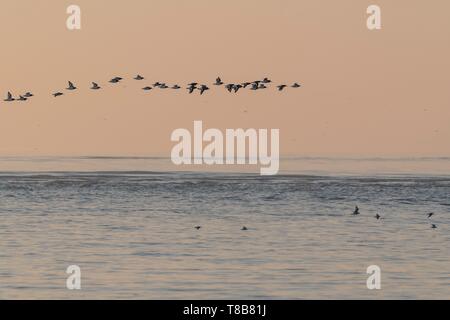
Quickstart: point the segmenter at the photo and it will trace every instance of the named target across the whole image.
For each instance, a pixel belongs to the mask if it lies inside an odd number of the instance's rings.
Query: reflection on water
[[[115,158],[105,159],[1,159],[0,167],[0,298],[108,298],[119,299],[244,298],[450,298],[450,177],[441,172],[449,160],[436,159],[436,171],[424,170],[432,166],[400,163],[401,167],[421,167],[422,171],[409,172],[399,169],[391,173],[405,174],[400,176],[382,176],[383,170],[376,172],[367,169],[366,174],[328,170],[326,175],[318,176],[292,174],[267,177],[246,173],[164,172],[167,160],[142,158],[132,159]],[[82,291],[65,290],[66,267],[74,263],[82,268]],[[382,291],[369,291],[366,287],[366,268],[374,263],[382,269]],[[313,164],[311,171],[334,168],[332,164],[324,165],[318,160],[290,160]],[[437,229],[431,229],[426,213],[434,211]],[[350,215],[356,203],[361,208],[362,216],[354,217]],[[385,160],[370,159],[370,163],[379,163]],[[372,218],[378,212],[384,220]],[[198,232],[193,227],[197,225],[203,226]],[[244,224],[249,231],[240,231]],[[135,173],[129,171],[155,171]]]

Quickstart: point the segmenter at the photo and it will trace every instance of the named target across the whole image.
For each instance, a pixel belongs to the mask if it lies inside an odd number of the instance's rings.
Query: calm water
[[[35,159],[2,158],[0,166],[0,298],[51,298],[173,299],[260,298],[334,298],[338,299],[383,298],[450,298],[450,175],[449,159],[391,160],[373,159],[340,161],[321,159],[290,160],[298,165],[289,167],[290,173],[272,177],[261,177],[252,173],[188,172],[166,172],[163,159],[51,159],[47,158]],[[67,266],[77,264],[82,269],[82,291],[70,291],[65,288]],[[374,263],[382,269],[382,291],[369,291],[366,287],[366,268]],[[432,211],[437,214],[432,221],[439,227],[432,230],[425,214]],[[356,203],[361,209],[361,216],[350,216]],[[377,212],[385,219],[378,221],[373,217]],[[136,168],[153,172],[129,172]],[[193,227],[197,225],[203,226],[198,232]],[[249,231],[239,230],[245,225]]]

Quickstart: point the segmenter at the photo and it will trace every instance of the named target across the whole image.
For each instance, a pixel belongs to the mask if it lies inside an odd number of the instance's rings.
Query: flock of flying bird
[[[361,214],[358,206],[356,206],[354,211],[353,211],[352,215],[356,216]],[[384,219],[378,213],[373,217],[376,218],[377,220]],[[434,213],[432,212],[427,214],[427,218],[430,219],[434,216]],[[437,225],[433,223],[431,223],[431,228],[433,229],[437,229]],[[245,226],[243,226],[241,230],[242,231],[248,231],[249,229]],[[203,227],[198,225],[198,226],[193,227],[198,230],[199,230]]]
[[[355,216],[360,214],[360,211],[358,206],[356,206],[354,212],[353,211],[352,215],[356,215]],[[434,213],[432,212],[427,214],[427,218],[430,219],[434,216]],[[377,220],[383,219],[378,213],[374,216]],[[433,223],[431,223],[431,228],[433,229],[437,229],[437,225]]]
[[[240,90],[248,88],[253,91],[267,89],[272,82],[273,81],[266,77],[267,78],[250,82],[236,83],[229,83],[225,84],[219,76],[213,85],[218,87],[222,86],[231,93],[236,93]],[[169,86],[165,83],[157,82],[152,85],[143,87],[142,90],[147,91],[155,89],[166,89],[179,90],[183,88],[177,84]],[[202,95],[211,88],[207,85],[194,82],[187,85],[186,90],[191,94],[197,90]],[[6,102],[21,101],[26,101],[35,95],[30,92],[20,95],[18,98],[14,98],[11,92],[7,92]],[[294,88],[299,88],[302,86],[296,82],[291,85],[281,84],[276,87],[278,91],[282,91],[289,87]],[[69,81],[66,90],[73,91],[78,89],[73,82]],[[118,84],[124,79],[120,77],[115,77],[108,82],[114,84]],[[100,90],[102,88],[97,82],[92,82],[91,90]],[[52,94],[55,98],[65,95],[60,90]],[[144,76],[138,75],[132,79],[138,81],[145,80]]]

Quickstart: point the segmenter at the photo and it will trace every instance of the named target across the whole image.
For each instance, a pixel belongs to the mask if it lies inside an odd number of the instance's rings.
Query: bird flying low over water
[[[138,75],[133,79],[136,80],[142,80],[145,78],[140,75]]]
[[[223,84],[223,83],[220,77],[219,76],[216,80],[215,84],[213,84],[218,86]]]
[[[57,93],[53,93],[54,98],[55,97],[61,96],[64,94],[60,92],[55,92]]]
[[[283,91],[287,86],[288,85],[281,85],[277,86],[277,87],[279,91]]]
[[[7,94],[7,98],[3,100],[7,102],[15,101],[15,99],[13,98],[11,93],[9,92]]]
[[[94,90],[98,90],[102,88],[97,84],[98,83],[93,82],[92,81],[92,85],[91,89]]]
[[[75,90],[78,88],[76,87],[75,87],[73,83],[70,81],[68,81],[69,86],[67,86],[69,87],[65,89],[70,90]]]
[[[200,90],[200,95],[202,95],[205,91],[209,90],[209,87],[205,85],[201,85],[201,87],[197,89]]]

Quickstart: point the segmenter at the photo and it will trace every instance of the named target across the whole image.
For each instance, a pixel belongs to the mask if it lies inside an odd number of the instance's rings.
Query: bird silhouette
[[[235,93],[237,93],[242,87],[242,85],[238,84],[236,86],[235,84],[233,88]]]
[[[292,88],[297,88],[301,87],[301,85],[297,83],[294,83],[292,86]]]
[[[432,224],[431,227],[432,229],[436,229],[437,227],[437,225],[436,224]]]
[[[270,79],[266,78],[265,77],[262,81],[262,82],[268,84],[266,83],[271,83],[272,81]]]
[[[357,206],[355,206],[355,211],[354,209],[353,215],[359,215],[360,214],[359,207]]]
[[[432,213],[430,213],[426,216],[430,219],[434,214],[433,211]]]
[[[378,221],[381,217],[379,214],[376,214],[375,217]]]
[[[210,89],[209,88],[209,87],[205,85],[201,85],[200,88],[197,89],[200,90],[200,95],[203,95],[204,92]]]
[[[189,92],[189,94],[192,94],[195,89],[197,89],[197,83],[192,83],[188,85],[187,89]]]
[[[144,77],[140,76],[142,75],[138,75],[133,79],[136,80],[144,80]]]
[[[20,94],[19,99],[16,100],[21,101],[26,101],[29,99],[25,97],[21,95]]]
[[[160,87],[161,85],[161,83],[159,82],[155,82],[153,85],[153,87]]]
[[[201,226],[195,226],[194,228],[198,230],[202,229],[201,228]]]
[[[123,79],[120,77],[116,77],[114,78],[109,81],[110,83],[114,83],[114,84],[118,83]]]
[[[24,98],[25,97],[29,98],[34,96],[31,92],[27,92],[24,94]]]
[[[91,89],[94,90],[98,90],[102,88],[97,84],[98,83],[93,82],[92,81],[92,85]]]
[[[281,85],[277,86],[277,87],[279,91],[283,91],[287,86],[288,85]]]
[[[4,99],[4,101],[9,102],[15,101],[15,99],[13,98],[11,93],[9,92],[7,93],[7,97],[8,98]]]
[[[147,87],[142,88],[142,90],[147,91],[154,89],[153,88],[149,86],[145,86]]]
[[[163,83],[158,87],[161,89],[165,89],[170,88],[164,83]]]
[[[232,92],[234,88],[234,84],[228,84],[224,87],[231,93]]]
[[[55,97],[61,96],[64,94],[60,92],[55,92],[57,93],[53,93],[54,98]]]
[[[70,81],[68,81],[68,86],[69,84],[68,88],[65,89],[68,90],[75,90],[78,88],[76,87],[75,87],[73,83]]]
[[[243,226],[241,230],[243,231],[247,231],[249,229],[245,226]]]

